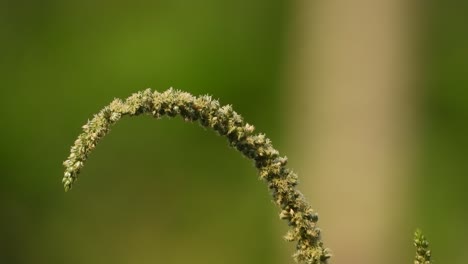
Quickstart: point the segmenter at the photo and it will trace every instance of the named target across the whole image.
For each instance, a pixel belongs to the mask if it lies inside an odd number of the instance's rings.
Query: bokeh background
[[[86,120],[115,97],[124,98],[132,93],[149,87],[161,91],[171,87],[197,94],[211,94],[225,104],[230,104],[260,131],[265,132],[299,174],[302,182],[300,189],[319,213],[324,241],[334,252],[333,263],[411,263],[413,255],[412,232],[420,226],[430,239],[436,263],[467,263],[468,171],[468,6],[461,1],[410,1],[396,0],[308,1],[262,0],[214,1],[115,1],[0,0],[0,88],[2,117],[0,135],[0,264],[53,263],[289,263],[295,246],[280,239],[288,228],[279,219],[266,187],[256,176],[254,166],[212,132],[178,120],[154,120],[147,116],[121,120],[93,153],[73,190],[65,194],[61,186],[62,162]]]

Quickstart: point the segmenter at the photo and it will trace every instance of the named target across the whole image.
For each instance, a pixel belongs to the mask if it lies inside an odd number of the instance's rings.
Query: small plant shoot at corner
[[[69,191],[77,180],[78,175],[89,155],[100,140],[109,132],[112,125],[125,116],[151,115],[156,118],[181,116],[185,121],[192,122],[197,121],[202,127],[210,127],[220,135],[226,137],[230,146],[234,148],[253,161],[260,177],[267,185],[271,193],[274,202],[280,209],[279,217],[287,221],[290,228],[284,238],[288,241],[297,241],[296,251],[293,256],[297,262],[311,264],[325,264],[331,256],[330,250],[325,248],[321,240],[321,232],[317,226],[318,216],[311,207],[300,192],[296,188],[299,176],[287,167],[287,157],[283,156],[272,146],[272,142],[262,133],[254,133],[254,126],[245,122],[242,116],[235,112],[230,105],[221,106],[219,102],[206,95],[197,97],[185,92],[174,90],[172,88],[162,93],[148,89],[134,94],[124,100],[116,99],[104,108],[83,126],[83,131],[78,137],[71,148],[70,156],[63,162],[65,169],[63,180],[65,191]],[[416,231],[414,241],[417,250],[414,264],[431,264],[428,243],[420,231]]]

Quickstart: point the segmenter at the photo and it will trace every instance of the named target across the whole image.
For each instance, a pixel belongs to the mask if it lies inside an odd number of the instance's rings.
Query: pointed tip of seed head
[[[72,188],[72,185],[69,183],[65,183],[64,186],[64,191],[67,192]]]

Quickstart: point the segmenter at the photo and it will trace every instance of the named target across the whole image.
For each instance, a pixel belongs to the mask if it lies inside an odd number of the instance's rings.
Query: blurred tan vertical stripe
[[[399,245],[406,241],[404,248],[411,250],[410,229],[402,227],[401,222],[407,219],[407,211],[408,161],[411,155],[410,130],[411,109],[410,104],[411,93],[409,89],[411,64],[409,30],[409,3],[402,0],[351,0],[347,1],[298,1],[293,15],[291,41],[289,46],[288,73],[285,84],[290,95],[289,120],[289,138],[293,138],[292,155],[298,156],[301,164],[292,164],[299,173],[302,183],[300,187],[320,216],[319,224],[323,231],[323,238],[327,247],[332,249],[334,256],[332,263],[364,264],[412,262]]]

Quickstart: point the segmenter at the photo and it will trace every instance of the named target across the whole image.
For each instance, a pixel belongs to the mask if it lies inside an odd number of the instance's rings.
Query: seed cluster
[[[416,248],[416,255],[414,260],[414,264],[431,264],[431,252],[429,249],[429,243],[425,237],[420,230],[415,231],[414,240],[414,245]]]
[[[116,99],[97,114],[83,126],[83,133],[79,135],[72,148],[68,159],[64,162],[65,170],[63,181],[65,191],[71,189],[90,152],[95,148],[99,140],[109,132],[111,126],[124,116],[134,116],[146,114],[159,118],[166,116],[171,117],[180,116],[187,121],[198,121],[202,126],[211,128],[227,138],[231,146],[253,161],[259,173],[260,178],[266,182],[272,194],[275,204],[281,208],[280,217],[288,222],[290,229],[284,238],[289,241],[297,241],[297,251],[293,256],[296,261],[311,264],[324,264],[330,256],[329,250],[323,247],[320,237],[320,229],[316,227],[318,216],[308,204],[301,193],[295,188],[298,182],[298,176],[291,170],[286,168],[287,158],[280,156],[278,151],[272,145],[271,140],[261,133],[254,134],[254,126],[245,122],[241,116],[234,111],[230,105],[220,106],[219,102],[206,95],[197,97],[185,92],[171,89],[161,93],[149,89],[132,95],[124,101]]]

